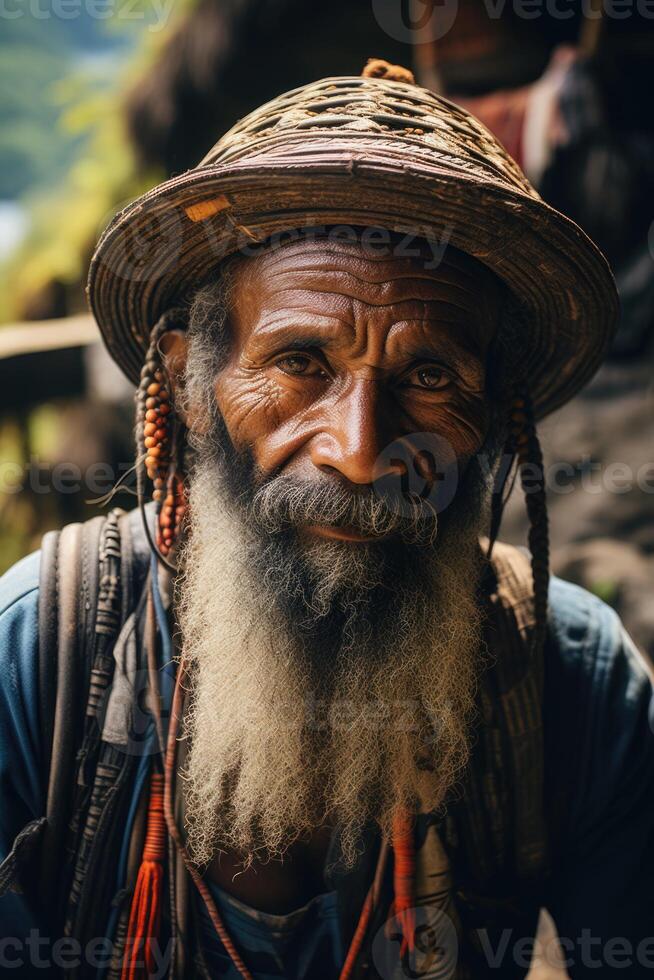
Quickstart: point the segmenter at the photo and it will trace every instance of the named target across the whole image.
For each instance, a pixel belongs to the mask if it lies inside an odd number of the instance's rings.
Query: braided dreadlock
[[[499,532],[505,507],[518,477],[524,494],[529,524],[528,542],[531,554],[535,620],[534,643],[539,650],[546,638],[549,577],[549,542],[543,457],[536,429],[532,403],[524,373],[522,338],[526,331],[525,312],[509,294],[504,297],[502,315],[503,328],[490,354],[493,359],[490,381],[497,386],[490,392],[501,416],[497,420],[505,431],[504,451],[496,476],[491,501],[489,540],[487,555],[489,559]]]
[[[534,644],[539,650],[545,642],[547,627],[549,573],[549,534],[543,460],[542,453],[536,429],[530,396],[524,388],[514,396],[509,409],[509,428],[504,452],[512,462],[503,469],[492,496],[488,558],[498,535],[503,512],[518,475],[524,492],[529,525],[529,542],[534,594],[535,629]]]
[[[547,628],[549,574],[549,534],[543,458],[535,424],[531,400],[527,392],[523,391],[513,402],[510,421],[511,436],[516,447],[521,483],[524,494],[529,522],[529,542],[533,580],[536,629],[534,642],[540,646],[544,644]]]
[[[144,529],[150,545],[161,563],[171,571],[176,571],[166,559],[185,509],[181,480],[178,474],[182,442],[180,438],[179,423],[169,403],[169,389],[158,345],[164,334],[175,327],[187,323],[184,309],[174,308],[163,314],[152,329],[148,348],[135,398],[135,436],[137,452],[136,468],[137,500],[143,516]],[[159,530],[155,547],[145,515],[145,496],[144,477],[147,473],[154,487],[153,497],[157,504],[157,522]]]

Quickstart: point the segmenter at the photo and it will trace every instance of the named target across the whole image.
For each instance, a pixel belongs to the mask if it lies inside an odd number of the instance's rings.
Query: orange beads
[[[186,493],[182,478],[177,472],[174,427],[175,420],[164,374],[156,358],[156,343],[153,339],[148,357],[142,369],[139,396],[143,414],[141,447],[145,450],[144,463],[146,472],[153,485],[153,499],[159,504],[156,533],[157,548],[164,558],[169,555],[179,534],[187,504]]]
[[[160,370],[155,370],[153,379],[145,389],[148,396],[145,402],[146,409],[143,431],[143,444],[146,451],[145,465],[148,476],[155,484],[154,499],[161,499],[163,487],[169,463],[170,448],[165,416],[170,410],[167,393],[162,382],[162,375]]]
[[[158,536],[157,545],[163,555],[167,556],[179,534],[187,505],[186,492],[182,479],[177,473],[173,473],[168,477],[165,499],[162,494],[164,504],[159,515]]]

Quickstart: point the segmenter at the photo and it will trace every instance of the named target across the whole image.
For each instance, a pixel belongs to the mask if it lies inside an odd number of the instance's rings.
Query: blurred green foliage
[[[56,16],[48,0],[11,0],[12,16],[2,18],[0,33],[0,202],[10,201],[28,217],[28,233],[18,248],[0,264],[0,323],[24,318],[30,299],[55,281],[66,286],[67,312],[85,308],[84,287],[89,258],[102,228],[120,207],[158,181],[162,175],[140,171],[127,137],[122,110],[127,92],[150,67],[178,20],[195,0],[177,0],[164,6],[151,0],[108,0],[109,18],[90,17],[83,2],[78,3],[79,16],[66,19]],[[14,486],[0,486],[0,572],[38,545],[44,530],[90,516],[82,494],[31,493],[28,475],[36,458],[47,469],[61,432],[69,425],[66,402],[42,405],[0,417],[0,463],[23,475]],[[98,446],[105,454],[116,435],[110,426]]]
[[[0,39],[0,199],[15,199],[41,185],[56,184],[81,148],[79,138],[58,125],[61,109],[55,90],[56,83],[67,75],[92,50],[102,48],[101,22],[84,18],[67,21],[52,17],[42,20],[33,16],[25,4],[15,9],[21,16],[4,19]],[[107,49],[121,48],[115,36],[107,36]],[[86,24],[81,36],[72,25]],[[95,33],[95,46],[90,46]]]
[[[168,18],[151,30],[153,18],[162,16],[162,8],[144,0],[113,5],[110,19],[89,18],[80,3],[80,16],[70,20],[35,18],[26,8],[24,16],[4,22],[0,40],[0,199],[19,201],[29,218],[29,232],[19,248],[0,265],[0,322],[22,318],[28,299],[55,280],[73,289],[72,311],[84,308],[83,283],[92,247],[114,211],[161,179],[161,173],[140,173],[125,132],[122,108],[126,93],[157,56],[170,31],[193,1],[183,0],[167,8]]]

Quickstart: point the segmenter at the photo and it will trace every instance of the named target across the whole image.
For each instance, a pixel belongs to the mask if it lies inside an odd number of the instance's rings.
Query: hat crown
[[[413,159],[419,167],[436,168],[440,159],[449,169],[453,166],[477,179],[482,178],[539,200],[539,196],[518,166],[501,144],[481,122],[463,108],[417,85],[379,78],[347,76],[322,79],[283,94],[248,114],[224,134],[198,165],[202,167],[242,162],[250,158],[296,158],[310,145],[312,154],[319,153],[321,142],[330,154],[337,149],[355,159],[379,152],[401,157],[403,168]]]
[[[161,315],[214,275],[223,258],[238,251],[247,256],[263,244],[273,247],[294,229],[351,226],[381,228],[426,239],[435,245],[434,258],[450,245],[478,259],[502,280],[520,307],[519,341],[512,340],[521,376],[529,379],[535,414],[539,418],[565,402],[593,374],[602,359],[617,320],[617,295],[605,260],[577,226],[543,202],[501,144],[468,111],[416,85],[386,78],[338,77],[320,80],[282,95],[246,116],[223,136],[197,167],[169,179],[128,206],[113,219],[98,244],[89,272],[89,300],[111,353],[131,378],[138,379],[151,331]]]

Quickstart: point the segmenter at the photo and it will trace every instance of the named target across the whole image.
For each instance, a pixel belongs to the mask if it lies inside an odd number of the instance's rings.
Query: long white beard
[[[178,582],[177,611],[185,658],[191,669],[192,690],[185,730],[190,739],[185,800],[189,849],[199,865],[208,862],[219,847],[237,850],[246,865],[257,856],[281,856],[298,837],[328,821],[339,825],[345,863],[354,861],[362,827],[372,821],[388,834],[398,807],[430,811],[438,807],[468,760],[468,735],[480,658],[481,613],[476,592],[479,579],[478,526],[473,518],[440,534],[436,546],[420,553],[420,576],[407,588],[397,587],[397,597],[381,638],[370,623],[360,623],[355,605],[348,634],[328,663],[315,663],[315,652],[275,599],[289,584],[288,564],[271,558],[266,571],[252,568],[252,541],[241,518],[226,510],[214,463],[199,467],[190,489],[190,530],[182,556],[183,574]],[[323,590],[317,618],[324,614],[325,595],[338,586],[339,571],[350,580],[358,574],[351,557],[365,547],[327,540],[313,546],[313,568],[329,570],[330,587]],[[365,559],[359,559],[361,578],[365,579]]]

